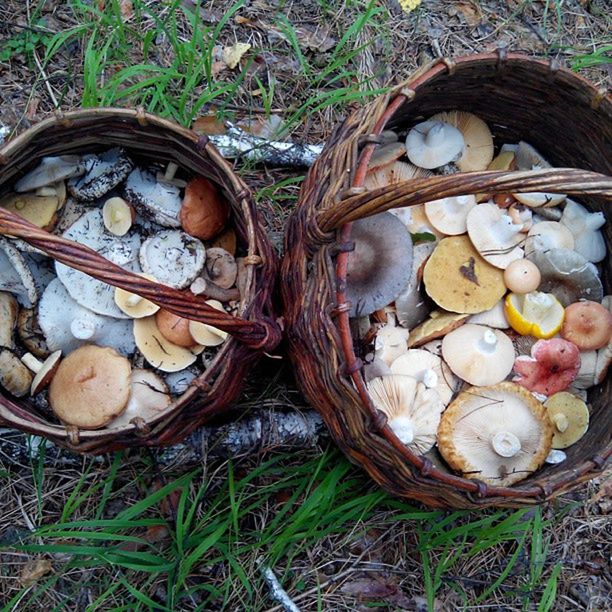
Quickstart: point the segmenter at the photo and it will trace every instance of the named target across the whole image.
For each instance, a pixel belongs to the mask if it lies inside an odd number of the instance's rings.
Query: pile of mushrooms
[[[499,195],[480,194],[446,198],[414,207],[400,208],[354,222],[352,236],[356,248],[349,256],[347,279],[354,338],[365,363],[363,372],[373,404],[385,415],[392,433],[414,453],[440,455],[453,470],[492,485],[507,486],[527,477],[546,463],[559,463],[567,458],[563,450],[577,441],[587,432],[589,420],[588,389],[603,382],[612,356],[612,295],[605,298],[598,265],[606,256],[606,246],[600,230],[606,219],[560,193],[510,193]],[[384,131],[384,144],[372,158],[365,183],[369,189],[429,175],[486,170],[528,170],[551,166],[529,143],[503,144],[496,154],[492,135],[486,123],[471,113],[455,111],[440,113],[410,129],[403,144],[398,133]]]
[[[30,406],[46,417],[83,429],[128,427],[150,419],[166,409],[208,365],[228,335],[214,327],[175,316],[143,298],[111,286],[53,260],[21,240],[0,237],[0,384],[12,397],[31,397]],[[165,167],[138,167],[123,149],[116,148],[93,155],[47,157],[14,184],[13,191],[0,198],[0,206],[17,214],[41,228],[87,246],[119,266],[157,282],[198,295],[216,309],[235,314],[239,306],[245,270],[243,259],[237,256],[236,236],[229,225],[230,206],[216,185],[204,177],[191,177],[172,162]]]

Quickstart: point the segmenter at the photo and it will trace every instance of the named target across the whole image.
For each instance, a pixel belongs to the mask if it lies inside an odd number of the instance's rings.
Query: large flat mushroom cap
[[[46,186],[68,178],[85,173],[85,167],[80,157],[75,155],[70,156],[50,157],[44,157],[39,165],[16,182],[14,187],[17,192],[31,191],[40,187]]]
[[[352,237],[356,249],[349,254],[347,281],[347,296],[351,304],[350,317],[365,316],[389,304],[397,298],[410,280],[412,265],[412,241],[409,233],[401,221],[389,213],[383,213],[353,222]]]
[[[449,465],[467,478],[474,478],[494,486],[509,486],[529,476],[542,465],[551,448],[553,429],[546,415],[545,408],[525,389],[507,381],[494,386],[482,387],[473,387],[461,393],[450,405],[443,414],[438,429],[438,449]],[[505,448],[509,440],[518,440],[519,447],[513,455],[507,456],[514,450]]]

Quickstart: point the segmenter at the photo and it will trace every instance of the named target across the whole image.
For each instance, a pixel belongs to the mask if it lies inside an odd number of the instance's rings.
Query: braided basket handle
[[[351,190],[351,195],[333,206],[321,210],[316,217],[317,225],[322,232],[329,232],[338,229],[347,223],[397,207],[414,206],[446,197],[484,193],[492,194],[534,192],[561,193],[571,195],[599,196],[607,200],[612,199],[612,177],[589,171],[567,168],[553,168],[536,170],[511,172],[489,171],[464,173],[420,179],[414,179],[355,194],[355,188]]]
[[[89,247],[49,233],[5,209],[0,208],[0,234],[20,238],[56,260],[70,267],[85,273],[112,286],[118,287],[147,299],[175,315],[208,324],[229,333],[240,342],[253,349],[270,350],[277,345],[280,338],[280,330],[274,321],[262,318],[258,321],[250,321],[213,308],[205,303],[204,299],[187,291],[180,291],[142,277],[107,260]]]

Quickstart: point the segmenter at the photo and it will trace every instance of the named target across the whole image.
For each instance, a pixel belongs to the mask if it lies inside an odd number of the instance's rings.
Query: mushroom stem
[[[390,420],[388,424],[396,436],[403,444],[408,445],[412,443],[414,439],[414,429],[412,421],[409,418],[400,416],[394,419]]]
[[[33,372],[36,374],[42,369],[43,363],[37,359],[34,355],[30,353],[26,353],[21,357],[21,361]]]
[[[519,438],[514,434],[510,432],[498,432],[491,437],[491,444],[495,452],[500,456],[508,458],[515,456],[521,449],[521,444]]]
[[[481,352],[486,353],[492,353],[494,352],[498,342],[496,334],[490,329],[487,329],[483,334],[482,338],[478,342],[478,347]]]
[[[173,179],[174,179],[177,169],[178,171],[178,166],[177,164],[173,162],[169,162],[163,175],[165,180],[169,181]]]
[[[136,306],[144,299],[142,297],[136,294],[132,294],[127,298],[126,303],[126,304],[131,307]]]
[[[88,340],[93,338],[97,330],[97,326],[95,322],[87,319],[81,318],[82,319],[76,318],[70,324],[70,331],[75,338],[82,340]]]
[[[222,302],[226,302],[236,300],[240,300],[240,292],[237,288],[225,289],[206,279],[199,277],[193,281],[190,288],[191,292],[197,295],[203,294],[210,299],[215,299]]]
[[[561,413],[557,413],[551,417],[554,425],[558,431],[562,433],[566,431],[569,425],[569,422],[565,414]]]

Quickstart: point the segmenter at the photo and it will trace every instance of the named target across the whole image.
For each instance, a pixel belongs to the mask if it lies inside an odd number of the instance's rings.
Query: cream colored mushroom
[[[569,447],[583,437],[588,430],[589,422],[589,411],[585,402],[568,392],[559,392],[549,397],[544,404],[547,410],[547,415],[554,428],[554,433],[552,441],[552,447],[556,449],[563,449]]]
[[[545,251],[558,248],[574,249],[574,238],[568,228],[558,222],[550,221],[544,221],[533,224],[529,231],[527,237],[525,244],[525,251],[528,256],[535,251]]]
[[[408,349],[407,343],[409,336],[409,330],[397,325],[395,315],[391,312],[387,312],[387,323],[377,331],[375,343],[375,356],[390,366],[396,358],[405,353]]]
[[[107,199],[102,208],[103,222],[106,229],[113,234],[119,236],[125,235],[130,229],[135,218],[135,213],[133,209],[123,198],[117,197],[112,197]]]
[[[469,212],[476,204],[475,196],[471,195],[458,196],[445,198],[425,203],[425,212],[430,223],[440,233],[446,235],[457,235],[465,233],[467,230],[466,220]]]
[[[400,161],[397,161],[372,170],[368,170],[364,183],[364,187],[368,189],[374,189],[398,183],[416,178],[423,178],[431,176],[432,172],[416,166],[412,164]]]
[[[471,316],[467,321],[467,323],[482,325],[497,329],[508,329],[510,326],[506,317],[504,303],[504,298],[498,302],[491,309]]]
[[[141,318],[153,315],[161,308],[147,299],[123,289],[117,287],[115,290],[114,299],[116,304],[121,311],[133,318]],[[157,281],[151,274],[140,274],[142,277],[152,281]]]
[[[189,331],[191,335],[197,343],[203,346],[210,347],[218,346],[224,342],[228,336],[228,333],[213,326],[195,321],[189,321]],[[225,311],[222,303],[216,300],[207,300],[206,304],[220,311]]]
[[[41,391],[50,383],[60,364],[62,351],[55,351],[43,362],[39,361],[35,356],[30,353],[24,354],[21,359],[24,364],[35,374],[30,389],[30,395],[36,395]]]

